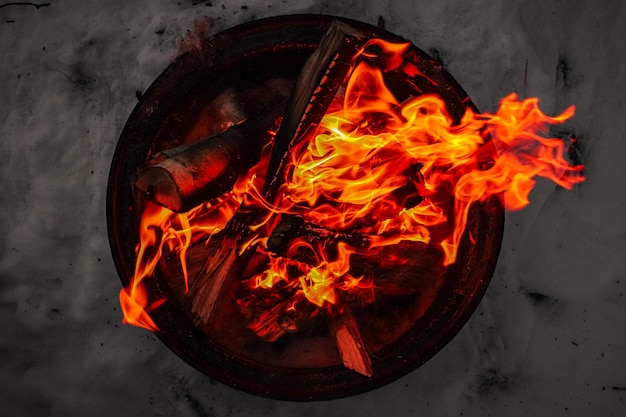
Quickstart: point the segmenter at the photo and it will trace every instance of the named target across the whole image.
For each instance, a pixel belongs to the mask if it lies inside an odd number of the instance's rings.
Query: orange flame
[[[154,273],[159,261],[163,258],[166,246],[168,251],[177,253],[180,261],[185,283],[185,293],[189,291],[186,253],[189,246],[203,236],[210,236],[222,230],[234,213],[236,206],[236,200],[235,196],[230,196],[213,205],[205,204],[199,206],[186,213],[176,213],[148,201],[142,214],[139,230],[139,243],[136,249],[136,261],[134,275],[129,285],[120,291],[120,303],[124,318],[124,322],[153,331],[160,330],[147,313],[161,305],[164,300],[159,300],[150,304],[147,296],[147,292],[143,281]]]
[[[545,177],[567,189],[584,180],[581,166],[571,166],[564,158],[564,143],[558,139],[544,137],[550,125],[562,123],[574,115],[573,105],[554,118],[541,113],[536,97],[520,101],[514,93],[504,97],[496,114],[477,114],[468,108],[458,124],[453,121],[442,98],[432,94],[423,94],[400,103],[385,83],[385,72],[401,71],[408,77],[425,77],[418,69],[415,56],[409,52],[409,44],[394,44],[377,39],[369,42],[355,58],[354,68],[344,89],[337,97],[315,132],[292,151],[285,181],[275,201],[264,201],[258,190],[263,189],[257,178],[262,178],[268,155],[216,206],[205,204],[185,214],[176,214],[149,204],[142,217],[135,275],[130,285],[119,293],[126,322],[153,330],[157,329],[147,313],[155,304],[148,304],[142,280],[151,275],[163,253],[164,243],[179,255],[186,281],[185,252],[192,242],[222,230],[241,202],[265,209],[266,215],[251,227],[255,236],[239,248],[241,252],[255,248],[266,258],[266,269],[246,281],[248,290],[272,290],[280,281],[291,289],[290,296],[303,294],[309,302],[320,308],[338,302],[338,291],[351,293],[372,287],[370,278],[351,276],[350,258],[354,253],[407,240],[441,245],[446,266],[456,262],[457,250],[466,226],[469,207],[494,195],[501,196],[508,210],[517,210],[526,206],[536,176]],[[356,248],[342,241],[312,244],[300,238],[289,244],[287,257],[271,254],[267,248],[267,239],[286,214],[298,214],[308,223],[324,228],[336,237],[344,233],[357,233],[366,237],[366,248]],[[438,242],[431,242],[431,228],[446,225],[450,229],[448,235]],[[446,211],[444,199],[454,199],[454,207]]]

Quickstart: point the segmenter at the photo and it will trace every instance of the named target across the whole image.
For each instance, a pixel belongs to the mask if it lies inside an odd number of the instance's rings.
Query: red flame
[[[126,322],[155,331],[157,327],[147,313],[157,305],[149,304],[142,281],[153,273],[167,242],[169,250],[178,254],[187,281],[185,252],[191,243],[222,230],[241,202],[266,208],[267,215],[252,227],[254,238],[239,248],[240,252],[255,248],[265,259],[266,269],[259,271],[246,281],[248,291],[272,291],[277,285],[296,301],[305,298],[318,308],[337,303],[341,293],[367,293],[372,287],[371,277],[351,275],[350,258],[354,253],[406,241],[439,244],[444,253],[444,266],[456,262],[458,247],[466,226],[469,208],[474,202],[483,201],[495,195],[503,197],[506,209],[517,210],[526,206],[536,176],[545,177],[567,189],[584,180],[581,166],[571,166],[564,158],[564,142],[558,139],[544,137],[550,125],[562,123],[574,115],[573,106],[554,118],[541,113],[536,97],[520,101],[514,93],[504,97],[496,114],[477,114],[468,108],[458,124],[453,121],[442,98],[431,94],[420,95],[400,103],[385,83],[385,71],[399,70],[412,77],[422,76],[408,51],[410,44],[394,44],[377,39],[368,43],[355,60],[354,68],[344,89],[337,97],[315,132],[293,150],[285,181],[275,201],[265,202],[258,192],[267,156],[237,184],[234,191],[224,196],[217,203],[200,205],[185,215],[149,204],[142,216],[135,274],[130,285],[121,292],[120,297]],[[355,233],[367,238],[362,249],[342,241],[311,243],[301,239],[290,241],[286,257],[270,253],[267,241],[276,225],[293,214],[338,236],[343,233]],[[448,225],[449,234],[438,242],[431,242],[432,227]],[[446,211],[443,199],[454,197],[454,208]]]

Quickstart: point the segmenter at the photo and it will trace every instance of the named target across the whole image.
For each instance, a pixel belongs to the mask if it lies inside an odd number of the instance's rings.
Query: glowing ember
[[[223,229],[240,204],[264,210],[264,215],[251,227],[253,237],[239,247],[239,252],[255,251],[257,270],[250,273],[242,285],[247,293],[272,294],[284,304],[283,312],[294,310],[296,304],[306,299],[313,310],[340,310],[342,300],[350,294],[368,302],[373,299],[374,277],[367,273],[355,274],[350,263],[354,254],[366,255],[376,249],[408,241],[439,246],[444,253],[443,264],[454,264],[472,203],[500,195],[509,211],[525,207],[536,176],[545,177],[568,189],[582,180],[582,166],[570,166],[564,158],[564,144],[560,139],[545,138],[549,125],[562,123],[574,115],[573,106],[554,118],[542,113],[535,98],[519,101],[515,94],[504,97],[496,114],[477,114],[468,108],[458,124],[453,122],[441,97],[425,94],[399,102],[385,83],[385,72],[400,71],[410,77],[422,77],[407,51],[410,44],[392,44],[377,39],[367,43],[354,60],[354,67],[346,84],[315,131],[295,148],[280,191],[275,201],[264,201],[260,196],[268,154],[244,177],[240,178],[232,192],[183,214],[176,214],[155,205],[147,205],[142,216],[135,274],[129,286],[119,294],[126,322],[154,331],[159,330],[148,314],[164,300],[149,303],[143,280],[150,276],[165,253],[175,253],[179,256],[188,289],[185,254],[190,245],[218,233]],[[295,218],[316,229],[323,238],[313,239],[307,235],[295,237],[277,254],[268,243],[276,229]],[[260,334],[264,331],[258,321],[248,325]]]

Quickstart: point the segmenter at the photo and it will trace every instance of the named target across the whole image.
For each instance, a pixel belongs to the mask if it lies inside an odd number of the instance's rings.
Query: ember
[[[547,178],[567,189],[584,180],[581,166],[571,166],[564,158],[564,143],[558,139],[544,137],[550,125],[562,123],[574,115],[573,106],[554,118],[543,115],[535,98],[520,101],[514,93],[504,98],[496,114],[477,114],[468,108],[459,123],[454,123],[441,96],[426,94],[408,96],[388,79],[410,81],[419,78],[434,82],[421,73],[407,43],[393,43],[377,39],[362,42],[350,59],[348,76],[332,95],[321,120],[305,129],[305,134],[288,149],[289,159],[276,169],[271,145],[279,144],[272,131],[255,140],[263,148],[257,163],[235,180],[232,188],[182,214],[148,201],[142,214],[135,272],[130,285],[119,293],[126,323],[159,331],[149,313],[167,300],[149,300],[142,281],[151,276],[165,253],[179,256],[186,288],[200,323],[208,321],[222,284],[207,292],[204,282],[213,279],[219,267],[228,271],[235,262],[243,275],[233,300],[248,327],[262,339],[271,342],[306,325],[307,320],[320,316],[325,318],[345,366],[369,377],[372,373],[370,359],[350,309],[374,302],[379,294],[399,296],[419,291],[419,281],[440,273],[455,262],[471,204],[500,195],[507,209],[516,210],[526,206],[536,176]],[[206,247],[210,272],[190,279],[186,263],[186,250],[195,245]],[[229,241],[224,230],[245,230]],[[277,190],[266,193],[270,180]]]

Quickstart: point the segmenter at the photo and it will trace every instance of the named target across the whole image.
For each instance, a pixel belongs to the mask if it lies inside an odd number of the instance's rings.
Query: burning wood
[[[389,74],[397,84],[418,76],[432,82],[419,71],[415,57],[405,53],[410,44],[368,40],[342,23],[334,23],[302,70],[288,103],[270,155],[263,155],[247,176],[241,174],[255,162],[267,136],[268,120],[243,122],[211,140],[162,153],[140,176],[136,186],[173,211],[182,210],[199,201],[212,200],[185,213],[150,209],[143,214],[136,272],[130,291],[124,290],[123,301],[133,309],[136,324],[156,330],[146,319],[148,309],[157,307],[142,292],[141,280],[151,274],[166,245],[179,256],[185,283],[187,250],[194,264],[189,299],[200,328],[210,322],[218,301],[235,302],[248,327],[264,340],[273,343],[288,332],[301,331],[312,321],[325,321],[345,367],[371,377],[372,363],[366,346],[373,338],[356,324],[365,311],[356,309],[379,297],[401,302],[438,287],[448,265],[454,264],[472,203],[503,194],[508,208],[517,209],[525,205],[536,174],[544,176],[567,188],[582,180],[579,167],[571,167],[562,159],[563,143],[538,136],[534,131],[570,118],[574,109],[551,119],[538,110],[536,100],[517,101],[515,96],[506,97],[496,115],[478,115],[469,109],[461,119],[453,122],[441,97],[418,92],[400,102],[384,81]],[[190,172],[208,162],[197,181]],[[226,298],[224,287],[239,288]],[[194,189],[182,186],[191,181]]]
[[[350,70],[352,60],[362,42],[357,40],[361,35],[345,24],[338,22],[333,22],[321,42],[319,47],[306,62],[287,104],[286,111],[275,139],[266,175],[268,179],[264,188],[264,199],[271,204],[284,180],[286,166],[291,151],[304,137],[308,129],[317,125],[324,115]],[[239,210],[226,227],[223,246],[212,259],[208,259],[204,269],[194,282],[192,289],[194,300],[192,309],[200,321],[206,323],[210,318],[215,304],[215,300],[221,290],[227,275],[234,268],[238,248],[248,235],[248,227],[260,214],[255,210]],[[245,260],[241,259],[237,266],[246,264]]]
[[[311,242],[314,240],[319,242],[330,241],[337,242],[342,241],[355,248],[368,248],[370,241],[368,234],[333,231],[328,228],[308,223],[301,216],[290,216],[280,222],[273,230],[267,241],[267,249],[275,253],[280,256],[288,256],[287,252],[291,244],[297,239],[302,238]]]
[[[266,114],[249,119],[231,127],[222,133],[188,145],[184,145],[157,153],[152,159],[149,166],[140,173],[135,185],[149,197],[159,204],[175,212],[185,212],[205,201],[216,198],[231,190],[237,179],[258,161],[262,148],[269,142],[270,134],[277,126],[277,121],[282,113],[282,106]]]
[[[327,228],[307,223],[302,217],[293,216],[285,219],[275,227],[267,242],[267,249],[278,256],[289,258],[295,262],[307,263],[311,268],[317,264],[307,249],[299,251],[290,248],[299,248],[303,246],[294,246],[294,242],[301,240],[307,241],[309,245],[315,242],[323,243],[326,248],[336,247],[337,243],[344,242],[357,250],[351,257],[349,275],[369,277],[373,283],[374,292],[384,295],[399,296],[413,295],[423,290],[444,275],[443,252],[437,246],[416,242],[401,242],[395,245],[371,249],[370,245],[373,237],[366,233],[333,231]]]

